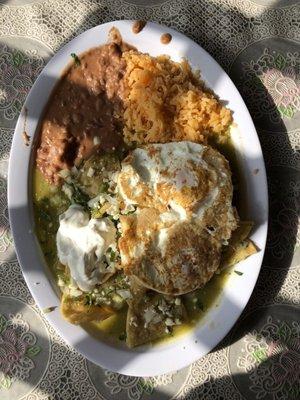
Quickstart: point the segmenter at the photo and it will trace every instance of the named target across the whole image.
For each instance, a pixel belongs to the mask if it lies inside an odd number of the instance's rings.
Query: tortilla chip
[[[252,221],[240,221],[239,226],[233,233],[228,246],[222,256],[221,260],[220,269],[222,270],[226,268],[230,267],[242,261],[247,258],[253,254],[257,253],[259,250],[255,244],[248,238],[250,234],[252,228],[254,224]]]
[[[73,324],[80,324],[92,321],[100,321],[105,319],[111,316],[114,312],[112,308],[105,306],[86,305],[83,299],[77,300],[68,296],[64,295],[62,297],[60,310],[64,318],[69,322]]]
[[[137,296],[137,291],[129,303],[129,307],[127,315],[126,330],[126,336],[127,334],[126,342],[129,347],[133,347],[152,342],[169,334],[166,329],[167,327],[163,318],[162,314],[155,313],[153,318],[146,326],[144,316],[146,310],[155,309],[159,301],[164,298],[167,303],[172,300],[171,298],[167,299],[167,297],[161,294],[151,291],[146,293],[144,288],[141,288]],[[183,304],[178,305],[174,305],[174,317],[178,318],[182,321],[186,319],[187,314]]]

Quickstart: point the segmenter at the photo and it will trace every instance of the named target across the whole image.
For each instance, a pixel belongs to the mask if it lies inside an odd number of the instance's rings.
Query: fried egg
[[[217,151],[210,147],[185,141],[176,143],[152,144],[133,150],[122,163],[122,167],[117,179],[118,192],[125,204],[135,205],[137,209],[135,214],[121,216],[122,235],[119,242],[122,265],[126,274],[134,276],[144,286],[165,294],[183,294],[202,286],[212,277],[219,265],[222,247],[230,237],[237,224],[237,216],[232,204],[232,186],[230,169],[227,160]]]

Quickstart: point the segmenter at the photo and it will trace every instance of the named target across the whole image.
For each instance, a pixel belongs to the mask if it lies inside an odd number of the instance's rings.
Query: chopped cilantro
[[[243,272],[235,270],[234,271],[235,273],[240,276],[243,275]]]
[[[100,184],[99,192],[102,193],[107,193],[109,188],[109,184],[106,182],[102,182],[101,186]]]
[[[67,285],[70,283],[70,277],[68,275],[67,276],[65,272],[59,271],[57,273],[57,277],[60,279]]]
[[[143,298],[145,304],[146,303],[150,301],[149,293],[146,293]]]
[[[75,65],[77,66],[81,65],[81,62],[79,58],[75,53],[71,53],[71,56],[74,60]]]
[[[91,212],[91,218],[96,219],[101,218],[103,215],[103,211],[102,213],[101,209],[92,209]]]
[[[196,307],[200,309],[202,311],[204,311],[204,307],[203,304],[199,298],[198,298],[196,302]]]
[[[43,311],[45,314],[48,313],[52,312],[53,311],[58,307],[56,306],[52,306],[50,307],[44,308]]]
[[[84,207],[85,208],[87,208],[87,203],[89,200],[89,196],[86,194],[78,187],[72,183],[71,184],[73,191],[72,199],[74,203],[78,204]]]
[[[114,219],[113,216],[106,213],[105,214],[104,212],[103,217],[106,217],[113,222],[116,228],[118,228],[117,226],[119,222],[119,219]]]
[[[42,218],[44,220],[51,222],[51,220],[52,220],[50,215],[42,208],[41,207],[39,211]]]
[[[125,332],[122,332],[119,336],[119,340],[122,341],[126,340],[127,336]]]
[[[110,261],[113,262],[114,262],[116,257],[116,253],[111,249],[110,250]]]
[[[115,279],[116,283],[120,283],[124,281],[125,276],[122,274],[118,274],[120,275],[117,275]]]
[[[130,211],[126,212],[126,215],[129,215],[135,213],[135,212],[137,208],[137,207],[134,206],[134,209]]]
[[[49,251],[44,252],[45,257],[49,257],[50,258],[55,256],[55,252],[53,250],[49,250]]]
[[[132,141],[128,144],[127,145],[127,149],[130,150],[134,150],[138,145],[137,141]]]
[[[92,293],[86,293],[85,296],[85,305],[91,306],[93,304]]]

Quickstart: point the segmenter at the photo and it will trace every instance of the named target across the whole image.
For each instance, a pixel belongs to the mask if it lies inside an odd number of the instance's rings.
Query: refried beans
[[[123,143],[122,132],[122,119],[123,107],[122,103],[123,87],[123,77],[125,72],[126,64],[122,57],[123,51],[130,50],[130,46],[120,40],[120,35],[115,30],[111,36],[113,42],[90,50],[80,56],[80,60],[72,65],[63,76],[54,90],[47,107],[41,126],[40,142],[37,149],[37,165],[44,176],[50,183],[58,184],[60,180],[58,173],[63,169],[68,169],[77,164],[80,160],[89,158],[94,152],[113,151]]]

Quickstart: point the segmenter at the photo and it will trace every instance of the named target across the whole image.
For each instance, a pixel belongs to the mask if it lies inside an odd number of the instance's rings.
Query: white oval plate
[[[115,21],[95,27],[78,36],[60,50],[45,67],[33,86],[27,98],[17,123],[14,135],[9,166],[8,199],[10,219],[17,255],[27,284],[36,302],[41,309],[58,306],[53,312],[45,314],[46,318],[67,342],[91,361],[103,367],[126,375],[143,376],[152,376],[180,369],[195,361],[212,350],[227,333],[239,317],[250,297],[260,271],[267,235],[268,207],[266,176],[262,152],[255,128],[248,111],[238,91],[228,76],[210,55],[197,44],[183,35],[169,28],[150,22],[138,35],[132,33],[132,21]],[[79,54],[93,47],[103,44],[107,41],[109,31],[113,26],[117,27],[125,41],[152,55],[167,54],[176,62],[185,56],[194,68],[200,69],[204,80],[222,99],[228,101],[228,106],[234,113],[234,119],[239,129],[233,137],[246,188],[245,196],[248,204],[247,217],[255,222],[255,228],[251,237],[261,251],[240,263],[238,269],[243,272],[242,276],[231,274],[217,303],[206,315],[196,329],[172,342],[158,346],[139,348],[131,350],[121,346],[114,346],[95,339],[80,327],[69,324],[60,316],[58,291],[42,255],[34,230],[31,188],[33,156],[33,149],[37,139],[38,131],[37,126],[52,89],[70,60],[70,53]],[[31,138],[29,147],[25,146],[22,135],[24,130],[25,110],[27,110],[26,130]],[[171,33],[172,41],[167,45],[160,44],[160,35],[167,32]]]

